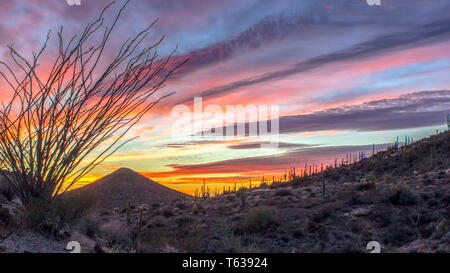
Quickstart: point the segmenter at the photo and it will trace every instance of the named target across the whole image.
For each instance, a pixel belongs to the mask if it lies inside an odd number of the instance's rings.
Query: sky
[[[205,181],[213,189],[260,181],[264,177],[269,180],[283,176],[286,168],[325,164],[362,152],[371,153],[373,143],[378,151],[392,144],[397,136],[419,139],[447,128],[446,117],[450,108],[450,2],[446,0],[381,0],[381,6],[369,6],[366,0],[248,0],[244,1],[232,0],[132,0],[126,8],[111,39],[106,55],[113,55],[123,41],[158,19],[145,43],[151,44],[164,35],[165,39],[158,49],[159,55],[166,56],[176,49],[174,60],[190,59],[167,83],[157,95],[177,92],[162,101],[129,132],[129,137],[140,137],[122,148],[83,179],[79,186],[93,181],[121,167],[128,167],[162,184],[190,194]],[[57,49],[55,34],[62,25],[67,37],[81,32],[88,22],[92,21],[110,1],[98,0],[81,0],[81,6],[69,6],[66,1],[12,0],[0,2],[0,61],[8,58],[7,44],[26,55],[39,49],[51,29],[48,54],[43,60],[43,67]],[[173,124],[177,121],[172,112],[177,105],[185,105],[194,111],[194,97],[201,98],[203,106],[214,105],[225,111],[227,106],[277,106],[279,110],[279,131],[276,148],[262,145],[271,141],[257,136],[193,136],[173,133]],[[104,16],[110,19],[125,2],[117,1]],[[204,123],[221,124],[217,116],[204,116]],[[0,82],[0,100],[8,96],[4,82]]]

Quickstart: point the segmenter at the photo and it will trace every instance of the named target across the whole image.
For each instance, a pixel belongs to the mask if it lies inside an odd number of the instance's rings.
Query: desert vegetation
[[[366,243],[374,240],[380,242],[383,252],[448,252],[450,243],[449,214],[450,201],[449,186],[450,179],[449,158],[450,132],[445,132],[416,142],[400,149],[392,148],[358,162],[327,170],[320,174],[304,177],[295,177],[291,181],[264,184],[258,187],[227,192],[213,197],[206,196],[194,198],[187,196],[178,196],[169,201],[128,204],[120,207],[110,208],[94,206],[85,213],[84,207],[68,212],[80,216],[76,222],[69,221],[57,232],[45,226],[36,226],[47,242],[52,242],[47,251],[62,251],[62,244],[69,240],[81,241],[84,252],[366,252]],[[433,163],[429,156],[430,147],[433,147]],[[323,179],[327,180],[325,192],[323,192]],[[17,236],[6,240],[11,245]],[[129,169],[127,176],[132,175]],[[49,218],[55,219],[50,213]]]

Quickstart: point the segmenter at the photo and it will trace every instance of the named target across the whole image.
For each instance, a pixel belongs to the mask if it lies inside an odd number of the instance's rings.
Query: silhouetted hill
[[[171,201],[178,198],[188,198],[188,196],[180,192],[171,189],[155,182],[128,168],[121,168],[97,181],[72,191],[67,194],[80,194],[89,195],[95,198],[97,207],[109,209],[117,207],[125,207],[129,204],[135,205],[156,203],[158,202]]]

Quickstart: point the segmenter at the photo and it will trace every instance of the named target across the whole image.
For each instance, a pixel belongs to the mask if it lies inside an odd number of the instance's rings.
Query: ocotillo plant
[[[179,62],[174,60],[175,49],[165,57],[160,59],[158,47],[162,44],[164,37],[153,41],[147,40],[157,21],[152,23],[135,35],[123,41],[118,37],[113,37],[125,9],[129,2],[125,0],[123,5],[109,21],[105,19],[114,2],[105,7],[98,16],[85,26],[78,35],[70,36],[64,35],[62,26],[58,32],[56,39],[50,39],[50,31],[38,51],[27,54],[20,53],[12,46],[8,46],[8,54],[2,54],[2,58],[8,56],[10,60],[1,60],[0,78],[6,83],[2,85],[2,103],[0,103],[0,173],[24,205],[36,198],[53,198],[67,191],[106,159],[135,138],[125,139],[131,129],[162,100],[173,93],[161,93],[169,78],[186,60]],[[9,170],[14,175],[4,175],[2,170]],[[108,49],[118,48],[117,52],[109,54]],[[3,94],[12,94],[7,99]]]

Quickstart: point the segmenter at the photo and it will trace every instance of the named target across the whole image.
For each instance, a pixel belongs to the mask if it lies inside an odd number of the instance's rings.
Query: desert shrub
[[[66,225],[68,224],[72,224],[88,213],[92,207],[95,199],[91,195],[74,194],[70,195],[58,196],[51,199],[37,198],[30,200],[24,210],[19,217],[22,224],[26,227],[31,228],[49,235],[54,235]]]
[[[359,191],[365,191],[375,188],[375,183],[373,182],[364,182],[366,183],[361,183],[357,184],[356,189]]]
[[[346,203],[349,205],[358,205],[365,204],[365,201],[362,195],[358,193],[353,193],[350,198],[348,202]]]
[[[326,219],[327,218],[331,215],[331,209],[327,207],[323,207],[325,208],[322,208],[313,215],[312,220],[317,223],[319,223]]]
[[[411,151],[403,153],[403,160],[408,163],[411,163],[415,161],[419,158],[416,152],[414,151]]]
[[[78,219],[83,216],[88,214],[88,212],[92,209],[94,205],[96,200],[94,196],[90,194],[69,194],[71,195],[66,195],[56,198],[56,202],[59,204],[60,214],[62,217],[69,221]]]
[[[325,175],[326,178],[332,181],[339,181],[341,177],[340,176],[337,172],[332,170],[333,171],[331,171]]]
[[[261,251],[254,245],[254,241],[247,236],[240,236],[235,233],[233,228],[226,224],[223,225],[225,226],[218,231],[218,237],[220,239],[217,245],[208,243],[208,244],[203,246],[203,250],[206,250],[206,252],[217,251],[217,249],[223,249],[227,253],[257,253]]]
[[[260,232],[272,227],[278,225],[278,221],[276,217],[275,213],[272,209],[265,207],[257,207],[250,210],[248,214],[244,219],[243,223],[243,227],[245,231],[253,233],[254,232]]]
[[[442,191],[434,191],[433,195],[435,196],[433,197],[439,198],[443,198],[445,195],[446,194]]]
[[[173,209],[172,207],[172,214],[174,215],[178,215],[176,214],[180,213],[180,209],[178,207],[174,207]]]
[[[206,237],[204,232],[200,230],[179,230],[172,232],[155,232],[151,230],[147,229],[142,232],[137,239],[136,245],[137,251],[142,253],[157,252],[170,253],[183,252],[198,252],[201,245],[204,241],[205,236]]]
[[[227,194],[229,195],[226,195],[226,200],[230,202],[234,201],[235,199],[235,195],[231,194]]]
[[[176,243],[174,244],[179,248],[187,252],[191,252],[198,251],[200,247],[204,241],[206,236],[204,232],[200,230],[188,230],[187,232],[182,234],[179,238],[175,239]]]
[[[417,203],[418,201],[418,197],[414,194],[411,191],[406,185],[401,185],[401,184],[395,186],[391,188],[391,192],[389,197],[388,198],[388,199],[391,204],[398,205],[413,205]]]
[[[156,202],[155,202],[151,204],[150,207],[155,210],[156,209],[160,207],[162,205],[160,203]]]
[[[132,231],[126,226],[117,220],[112,220],[100,226],[100,231],[105,239],[107,240],[110,245],[119,245],[125,247],[132,247],[133,243],[132,238]]]
[[[296,229],[292,232],[292,236],[295,238],[300,238],[304,236],[303,230],[298,228]]]
[[[422,182],[424,185],[432,185],[434,183],[433,179],[429,178],[425,178],[427,179],[423,179]]]
[[[363,229],[363,224],[361,222],[357,221],[351,221],[350,224],[350,229],[353,233],[360,234],[362,233]]]
[[[292,193],[290,189],[282,188],[280,189],[279,189],[275,192],[275,196],[285,196],[292,195]]]
[[[180,200],[181,201],[177,201],[175,204],[175,207],[179,208],[181,210],[185,209],[189,206],[188,205],[187,203]]]
[[[104,209],[102,210],[101,210],[99,215],[102,216],[108,216],[112,213],[108,210]]]
[[[434,207],[438,207],[441,204],[439,199],[437,198],[429,198],[427,201],[427,205],[432,208]]]
[[[329,240],[329,235],[326,228],[323,226],[319,226],[319,228],[317,232],[317,234],[321,242],[328,242]]]
[[[279,181],[275,182],[272,182],[269,187],[272,189],[276,189],[288,187],[289,185],[289,183],[286,183]],[[292,182],[296,181],[294,180],[296,179],[292,180]]]
[[[384,230],[384,242],[395,246],[400,246],[404,244],[412,241],[416,239],[416,233],[414,229],[414,228],[398,223],[392,225],[388,228]]]
[[[318,231],[320,228],[320,226],[313,221],[309,221],[311,222],[308,222],[307,227],[306,227],[308,232],[310,233],[314,233]]]
[[[428,169],[424,167],[422,168],[421,168],[418,170],[419,174],[424,174],[428,172]]]
[[[161,213],[163,216],[168,218],[174,215],[173,210],[169,207],[164,207],[163,209],[162,207]]]
[[[154,227],[162,227],[167,225],[167,219],[165,217],[161,216],[157,216],[155,217],[151,220],[149,225],[153,226]]]
[[[79,220],[79,228],[83,233],[92,238],[99,232],[100,223],[101,223],[99,218],[95,216],[91,215],[88,215]]]
[[[13,217],[10,213],[8,209],[4,208],[3,209],[0,205],[0,225],[4,225],[4,224],[8,225],[12,223],[13,221]]]
[[[2,179],[0,175],[0,194],[1,195],[2,195],[9,201],[10,201],[15,198],[14,197],[15,195],[13,190],[11,186],[5,182],[1,180]]]
[[[385,227],[389,226],[392,222],[393,214],[394,212],[392,208],[386,205],[382,204],[378,204],[373,207],[370,214],[369,215],[369,219],[374,222],[379,226],[381,227]]]
[[[187,216],[180,216],[176,218],[175,221],[178,227],[182,228],[187,226],[193,223],[194,221],[195,220],[191,217]]]
[[[388,173],[387,173],[383,174],[383,175],[382,179],[384,183],[388,183],[391,182],[393,177],[392,174]]]
[[[446,195],[442,200],[444,205],[448,207],[450,204],[450,195]]]
[[[206,212],[204,207],[202,205],[198,204],[194,204],[192,208],[192,213],[196,215],[197,214],[201,213],[204,214]]]
[[[364,182],[374,182],[376,179],[375,175],[371,174],[366,175],[363,179],[364,180],[366,181]]]

